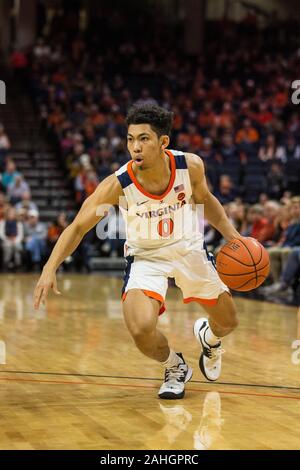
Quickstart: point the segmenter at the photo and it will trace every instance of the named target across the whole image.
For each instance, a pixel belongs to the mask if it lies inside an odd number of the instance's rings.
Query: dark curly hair
[[[172,126],[173,118],[173,113],[168,111],[160,106],[152,104],[138,105],[138,104],[132,106],[129,110],[127,116],[126,121],[128,128],[132,123],[133,125],[140,124],[149,124],[153,130],[159,137],[163,135],[170,135]]]

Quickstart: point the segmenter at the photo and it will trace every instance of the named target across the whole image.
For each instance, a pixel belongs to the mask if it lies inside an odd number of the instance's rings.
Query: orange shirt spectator
[[[47,234],[47,239],[48,243],[52,246],[54,246],[54,245],[63,231],[67,227],[68,223],[66,219],[66,215],[64,213],[60,213],[57,217],[55,221],[49,226]]]
[[[286,106],[288,102],[288,93],[284,90],[280,90],[275,96],[275,103],[276,107],[277,107],[281,108]]]
[[[85,196],[87,197],[91,195],[95,190],[97,188],[99,181],[96,172],[93,170],[89,170],[87,173],[85,182],[84,186],[85,190]]]
[[[64,122],[65,118],[65,116],[63,112],[62,111],[60,106],[57,106],[49,115],[48,119],[48,123],[53,126],[55,127],[60,125]]]
[[[199,113],[198,119],[198,123],[200,127],[206,128],[214,126],[216,120],[216,116],[213,110],[212,111],[211,103],[207,102],[208,103],[205,103],[203,111]]]
[[[251,121],[249,119],[245,119],[243,126],[237,133],[236,136],[236,143],[238,144],[244,142],[254,143],[258,141],[259,137],[259,135],[256,129],[251,125]]]

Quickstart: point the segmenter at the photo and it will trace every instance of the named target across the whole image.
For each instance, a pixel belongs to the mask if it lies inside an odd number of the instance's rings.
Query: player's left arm
[[[186,153],[186,159],[187,163],[192,187],[193,197],[196,204],[204,204],[204,214],[207,221],[217,230],[221,233],[224,238],[228,241],[234,238],[240,238],[241,236],[229,220],[222,205],[218,200],[209,190],[205,176],[204,165],[200,157],[194,154]]]

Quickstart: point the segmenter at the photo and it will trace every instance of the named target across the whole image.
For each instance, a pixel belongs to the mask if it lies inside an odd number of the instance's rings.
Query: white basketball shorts
[[[157,299],[161,304],[160,313],[165,312],[165,299],[168,286],[168,278],[174,278],[176,284],[181,290],[183,294],[183,302],[188,303],[194,301],[208,305],[215,305],[220,295],[224,292],[229,292],[228,288],[221,280],[216,270],[213,255],[207,252],[203,240],[191,241],[182,240],[170,246],[161,248],[149,256],[126,256],[127,265],[125,270],[124,283],[122,291],[122,299],[125,300],[127,292],[132,289],[140,289],[149,297]]]

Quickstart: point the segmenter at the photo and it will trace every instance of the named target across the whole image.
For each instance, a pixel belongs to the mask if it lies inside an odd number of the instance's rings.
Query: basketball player
[[[73,222],[65,229],[58,240],[35,288],[34,305],[36,309],[44,302],[50,288],[58,295],[56,272],[61,263],[73,253],[86,233],[100,221],[98,208],[104,205],[119,205],[127,220],[127,238],[124,248],[127,264],[122,295],[125,323],[138,349],[146,356],[160,362],[165,369],[165,378],[158,394],[160,398],[171,399],[183,398],[185,383],[191,379],[192,369],[186,364],[182,355],[170,349],[167,339],[157,328],[158,316],[166,309],[164,304],[167,288],[168,277],[173,277],[177,285],[182,291],[185,304],[192,301],[202,304],[210,319],[199,318],[194,325],[194,333],[201,346],[199,365],[204,376],[211,381],[218,380],[221,370],[221,338],[233,331],[238,325],[235,306],[226,286],[220,279],[210,256],[206,251],[202,234],[192,229],[187,221],[192,219],[196,204],[204,205],[205,217],[211,225],[217,229],[227,241],[240,236],[228,219],[222,206],[210,192],[206,182],[203,163],[197,155],[168,150],[172,120],[172,113],[158,106],[149,104],[131,107],[127,116],[128,134],[128,149],[132,159],[117,171],[100,183],[94,193],[86,199]],[[180,238],[171,236],[176,232],[177,222],[184,214],[185,220]],[[137,236],[137,225],[142,236]]]

